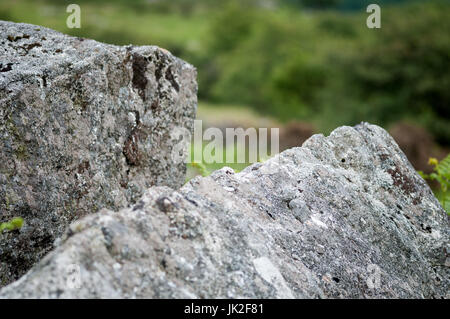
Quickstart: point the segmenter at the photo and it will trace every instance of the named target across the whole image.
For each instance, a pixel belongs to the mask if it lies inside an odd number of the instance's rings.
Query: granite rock
[[[175,57],[165,50],[154,46],[115,46],[81,38],[70,37],[44,27],[0,21],[0,223],[16,216],[24,217],[25,224],[22,230],[0,234],[0,286],[18,278],[53,247],[54,240],[60,236],[71,221],[104,208],[115,210],[132,205],[150,186],[161,185],[177,188],[184,184],[185,164],[172,160],[173,147],[178,137],[172,132],[192,130],[196,111],[197,99],[196,71],[194,67]]]
[[[314,135],[300,147],[290,149],[262,163],[253,164],[237,174],[231,168],[224,168],[206,177],[196,177],[178,190],[165,187],[151,187],[134,206],[115,213],[105,209],[72,223],[57,247],[20,280],[0,290],[0,298],[305,298],[449,298],[449,219],[426,183],[415,171],[392,138],[380,127],[364,123],[354,127],[339,127],[330,136]]]

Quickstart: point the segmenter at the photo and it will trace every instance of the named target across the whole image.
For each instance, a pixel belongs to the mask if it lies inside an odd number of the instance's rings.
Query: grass
[[[199,152],[203,152],[204,149],[208,142],[206,142],[201,145],[196,145],[195,146],[193,142],[190,147],[189,162],[187,166],[188,169],[187,174],[187,181],[197,175],[206,176],[215,171],[224,167],[229,167],[238,172],[242,170],[246,167],[252,164],[248,162],[242,163],[237,163],[237,147],[236,143],[228,146],[224,146],[223,151],[223,161],[216,163],[206,163],[204,160],[200,163],[194,163],[193,158],[194,151]],[[234,147],[234,163],[227,163],[225,162],[227,152],[231,152]],[[248,159],[248,151],[246,148],[246,159]]]
[[[235,104],[216,104],[200,101],[198,107],[197,114],[197,118],[203,121],[205,126],[219,126],[225,124],[236,124],[243,127],[279,127],[281,124],[275,119],[269,116],[265,116],[260,114],[248,106]]]
[[[426,174],[420,171],[418,172],[424,179],[428,180],[437,181],[439,184],[439,190],[435,190],[435,194],[445,211],[450,215],[450,153],[444,159],[439,162],[436,158],[429,158],[429,165],[433,166],[433,172],[430,174]]]
[[[240,127],[246,128],[251,127],[259,128],[264,127],[268,128],[281,126],[275,119],[266,116],[262,116],[248,107],[243,105],[221,104],[216,104],[201,102],[198,104],[197,119],[203,120],[203,129],[210,127],[221,127],[225,124],[231,128]],[[214,171],[222,168],[226,166],[231,168],[238,172],[242,170],[246,167],[252,164],[248,160],[248,150],[246,147],[246,163],[237,163],[237,147],[236,143],[230,144],[228,146],[224,145],[223,152],[223,158],[222,162],[216,163],[207,163],[204,161],[200,163],[193,163],[193,157],[194,151],[202,153],[205,147],[211,141],[207,141],[202,144],[191,144],[190,149],[187,177],[188,180],[197,175],[207,176]],[[234,150],[234,163],[229,163],[225,162],[227,152]]]

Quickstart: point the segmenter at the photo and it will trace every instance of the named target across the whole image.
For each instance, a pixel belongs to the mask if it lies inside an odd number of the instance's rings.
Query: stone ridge
[[[18,278],[52,248],[53,241],[61,235],[71,221],[104,208],[115,210],[131,205],[142,196],[144,191],[155,184],[178,188],[184,183],[185,165],[171,160],[173,148],[179,138],[172,133],[177,130],[192,131],[197,105],[196,68],[156,46],[124,47],[105,44],[86,39],[73,37],[39,26],[0,21],[0,222],[6,221],[16,215],[25,218],[25,225],[21,231],[0,234],[0,286]]]
[[[364,123],[354,127],[339,127],[328,136],[314,135],[300,147],[288,150],[264,163],[257,163],[238,173],[229,168],[224,168],[207,177],[197,177],[177,191],[164,187],[151,187],[136,205],[115,213],[106,209],[73,223],[58,247],[21,279],[0,291],[0,298],[279,298],[449,298],[449,219],[425,182],[414,170],[393,139],[380,127]]]

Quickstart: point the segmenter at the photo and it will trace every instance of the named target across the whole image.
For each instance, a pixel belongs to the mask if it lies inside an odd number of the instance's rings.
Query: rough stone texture
[[[16,215],[25,218],[25,226],[21,231],[0,234],[0,285],[19,277],[50,249],[54,240],[61,234],[70,221],[103,208],[120,209],[140,198],[144,190],[153,185],[163,185],[177,188],[184,182],[185,165],[173,161],[171,156],[177,137],[172,133],[179,129],[192,130],[196,109],[196,70],[190,65],[174,57],[167,51],[154,46],[135,47],[131,46],[123,47],[104,44],[91,40],[70,37],[43,27],[0,21],[0,223]]]
[[[135,206],[116,213],[104,210],[73,223],[57,248],[18,281],[0,291],[1,298],[31,297],[36,298],[99,297],[198,298],[293,298],[449,298],[449,219],[424,181],[414,170],[389,134],[379,127],[363,123],[355,127],[339,127],[329,137],[314,135],[299,148],[290,149],[264,163],[254,164],[237,174],[225,167],[206,178],[197,177],[177,191],[164,187],[152,187]]]

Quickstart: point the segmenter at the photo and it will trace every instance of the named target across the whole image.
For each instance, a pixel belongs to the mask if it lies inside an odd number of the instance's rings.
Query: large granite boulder
[[[264,163],[257,163],[238,173],[226,167],[205,178],[197,177],[177,191],[166,187],[151,187],[136,205],[116,213],[106,209],[72,223],[57,247],[20,280],[0,290],[0,298],[84,298],[101,297],[124,298],[419,298],[449,298],[449,219],[425,182],[415,171],[390,135],[379,127],[363,123],[355,127],[339,127],[328,137],[315,135],[305,142],[302,147],[290,149]]]
[[[196,71],[194,67],[173,56],[167,51],[154,46],[134,47],[120,47],[80,38],[70,37],[44,27],[0,21],[0,223],[14,216],[24,217],[25,226],[19,231],[0,234],[0,286],[19,277],[52,248],[53,240],[61,235],[71,221],[104,208],[115,210],[126,207],[140,198],[144,190],[155,184],[178,188],[184,181],[185,165],[172,159],[172,149],[179,136],[173,132],[192,129],[196,110]]]

